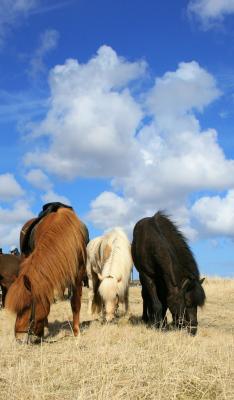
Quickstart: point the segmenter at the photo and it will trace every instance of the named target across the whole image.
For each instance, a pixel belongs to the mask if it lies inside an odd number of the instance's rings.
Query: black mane
[[[193,279],[199,280],[200,276],[198,267],[192,251],[189,246],[187,240],[183,234],[174,222],[170,218],[165,212],[160,210],[152,217],[154,220],[157,227],[160,232],[160,234],[164,236],[170,245],[171,249],[174,253],[176,257],[178,263],[179,268],[182,268],[184,273],[186,277]]]

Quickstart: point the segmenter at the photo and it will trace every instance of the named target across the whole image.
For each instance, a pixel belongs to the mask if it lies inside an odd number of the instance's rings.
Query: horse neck
[[[104,276],[111,275],[116,272],[116,267],[118,264],[118,263],[117,259],[120,251],[117,242],[118,244],[117,238],[114,238],[114,239],[111,244],[111,253],[109,257],[106,261],[103,267],[103,272]]]

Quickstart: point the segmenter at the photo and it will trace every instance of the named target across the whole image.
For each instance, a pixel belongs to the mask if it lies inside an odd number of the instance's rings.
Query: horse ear
[[[30,280],[27,275],[23,275],[24,284],[27,290],[31,292],[31,284]]]
[[[202,285],[205,279],[205,277],[199,280],[200,285]]]
[[[98,279],[101,281],[103,281],[103,279],[104,279],[100,273],[96,274],[98,275]]]
[[[186,279],[183,283],[181,287],[181,291],[186,291],[186,290],[190,284],[190,279]]]

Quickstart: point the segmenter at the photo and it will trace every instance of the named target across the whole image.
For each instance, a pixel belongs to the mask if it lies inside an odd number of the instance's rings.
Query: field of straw
[[[102,324],[97,320],[90,321],[87,311],[87,289],[84,290],[81,314],[81,335],[77,338],[73,337],[70,329],[71,311],[69,301],[59,301],[53,305],[49,317],[49,335],[46,342],[36,345],[21,345],[15,342],[13,334],[14,317],[5,310],[0,310],[0,399],[31,400],[69,400],[73,399],[86,400],[154,399],[169,400],[218,399],[222,400],[234,398],[234,280],[214,279],[207,278],[205,282],[207,302],[204,308],[199,311],[199,329],[196,337],[189,337],[186,332],[176,331],[163,332],[150,329],[140,323],[142,304],[139,286],[130,289],[130,297],[131,315],[130,319],[123,317],[114,324]]]

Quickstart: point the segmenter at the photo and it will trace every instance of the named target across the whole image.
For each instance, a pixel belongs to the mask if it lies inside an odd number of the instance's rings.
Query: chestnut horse
[[[10,286],[14,281],[17,277],[19,273],[21,259],[21,255],[7,254],[0,254],[0,285],[2,292],[2,308],[6,307],[5,306],[5,298],[8,290]]]
[[[82,286],[82,280],[85,274],[86,254],[86,245],[83,224],[78,218],[72,209],[63,207],[43,217],[33,229],[33,244],[32,251],[22,262],[19,276],[11,286],[6,297],[6,307],[10,310],[16,313],[15,332],[16,339],[22,340],[26,334],[31,333],[40,338],[44,336],[44,328],[47,322],[47,317],[50,311],[50,305],[53,301],[55,288],[58,292],[63,292],[65,287],[69,284],[73,284],[73,292],[71,300],[71,304],[73,315],[73,332],[76,337],[79,332],[79,317],[81,304]],[[24,229],[29,226],[29,222],[25,224],[21,233],[21,241],[24,234]]]

